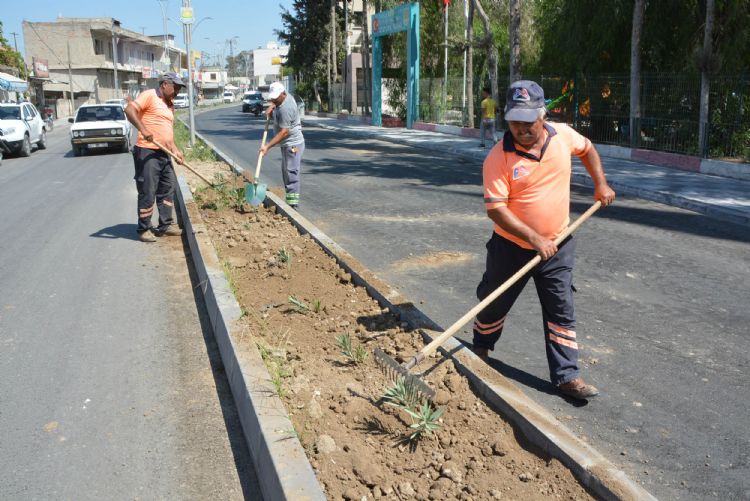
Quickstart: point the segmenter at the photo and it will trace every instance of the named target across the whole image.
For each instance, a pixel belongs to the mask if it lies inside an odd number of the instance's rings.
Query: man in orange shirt
[[[133,149],[135,168],[135,178],[138,195],[138,232],[140,241],[155,242],[155,236],[179,236],[183,232],[173,224],[174,191],[176,186],[176,179],[170,156],[152,142],[153,139],[172,152],[182,164],[183,155],[174,143],[173,124],[173,99],[185,84],[177,74],[169,72],[159,76],[157,89],[146,90],[126,106],[125,113],[129,120],[138,129],[138,139]],[[159,224],[157,228],[152,227],[153,202],[156,202],[159,214]]]
[[[584,382],[579,371],[572,280],[576,239],[569,237],[558,248],[553,241],[569,224],[571,153],[579,157],[594,182],[594,198],[605,206],[613,202],[615,194],[606,181],[600,158],[590,141],[566,125],[545,122],[546,111],[543,90],[533,81],[518,81],[509,86],[504,115],[510,129],[488,155],[483,168],[485,206],[489,217],[495,224],[494,232],[487,246],[486,270],[476,292],[481,301],[538,253],[543,261],[527,275],[477,315],[474,325],[473,351],[487,361],[502,332],[507,314],[529,279],[533,277],[542,307],[546,349],[551,381],[563,394],[578,399],[586,399],[599,394],[596,388]]]

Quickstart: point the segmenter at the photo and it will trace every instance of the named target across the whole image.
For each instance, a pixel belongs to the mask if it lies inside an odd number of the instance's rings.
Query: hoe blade
[[[395,380],[400,377],[403,378],[405,383],[412,386],[420,392],[426,399],[433,399],[436,391],[431,388],[420,378],[412,374],[404,367],[391,357],[379,348],[375,348],[374,355],[377,363],[382,367],[384,371],[391,379]]]

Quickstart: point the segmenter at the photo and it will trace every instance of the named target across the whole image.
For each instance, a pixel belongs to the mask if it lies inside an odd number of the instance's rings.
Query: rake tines
[[[403,379],[405,385],[411,386],[426,398],[432,400],[435,396],[435,391],[431,388],[420,378],[410,373],[407,368],[399,363],[379,348],[375,348],[374,353],[375,359],[388,377],[394,381],[398,381],[399,379]]]

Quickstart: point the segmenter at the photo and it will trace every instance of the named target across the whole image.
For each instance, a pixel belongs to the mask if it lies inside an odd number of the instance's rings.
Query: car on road
[[[123,108],[118,104],[102,104],[82,105],[78,110],[74,118],[68,118],[72,125],[70,131],[71,144],[74,156],[79,156],[86,151],[112,148],[116,148],[123,152],[129,152],[132,126],[125,116]]]
[[[4,143],[9,151],[25,157],[30,155],[34,144],[40,149],[46,149],[46,140],[47,126],[41,115],[33,104],[26,102],[20,103],[0,103],[0,134]]]
[[[244,93],[242,100],[242,112],[249,112],[256,108],[259,103],[261,107],[264,111],[267,108],[269,103],[262,96],[261,92],[257,91],[250,91]]]
[[[224,91],[223,96],[223,102],[226,103],[230,103],[234,101],[235,96],[233,92],[229,91]]]
[[[173,105],[175,109],[188,108],[189,104],[188,93],[178,93],[173,100]]]
[[[294,99],[296,103],[298,108],[299,116],[301,119],[305,117],[305,104],[304,100],[300,96],[296,94],[291,94]]]

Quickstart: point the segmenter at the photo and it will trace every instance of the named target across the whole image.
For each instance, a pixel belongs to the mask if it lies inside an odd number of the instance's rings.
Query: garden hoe
[[[386,373],[395,379],[403,378],[406,385],[410,385],[426,398],[433,399],[436,391],[431,388],[419,377],[408,372],[433,352],[492,302],[512,286],[541,261],[541,256],[537,255],[523,267],[488,296],[468,312],[445,331],[433,340],[402,365],[377,347],[374,351],[376,361],[384,368]],[[601,207],[601,202],[597,201],[559,236],[554,243],[559,246],[567,238],[586,220]]]
[[[266,196],[267,185],[259,182],[259,177],[263,155],[259,153],[254,177],[254,181],[252,184],[248,183],[245,186],[245,199],[251,206],[256,207],[261,204],[262,204]],[[265,127],[262,138],[262,147],[265,146],[269,125],[270,117],[267,115]]]
[[[206,178],[190,166],[184,161],[180,164],[184,166],[188,169],[209,185],[209,186],[214,187],[213,183],[212,183]],[[151,141],[164,152],[166,153],[176,161],[180,163],[177,157],[170,151],[158,142],[153,139]]]

